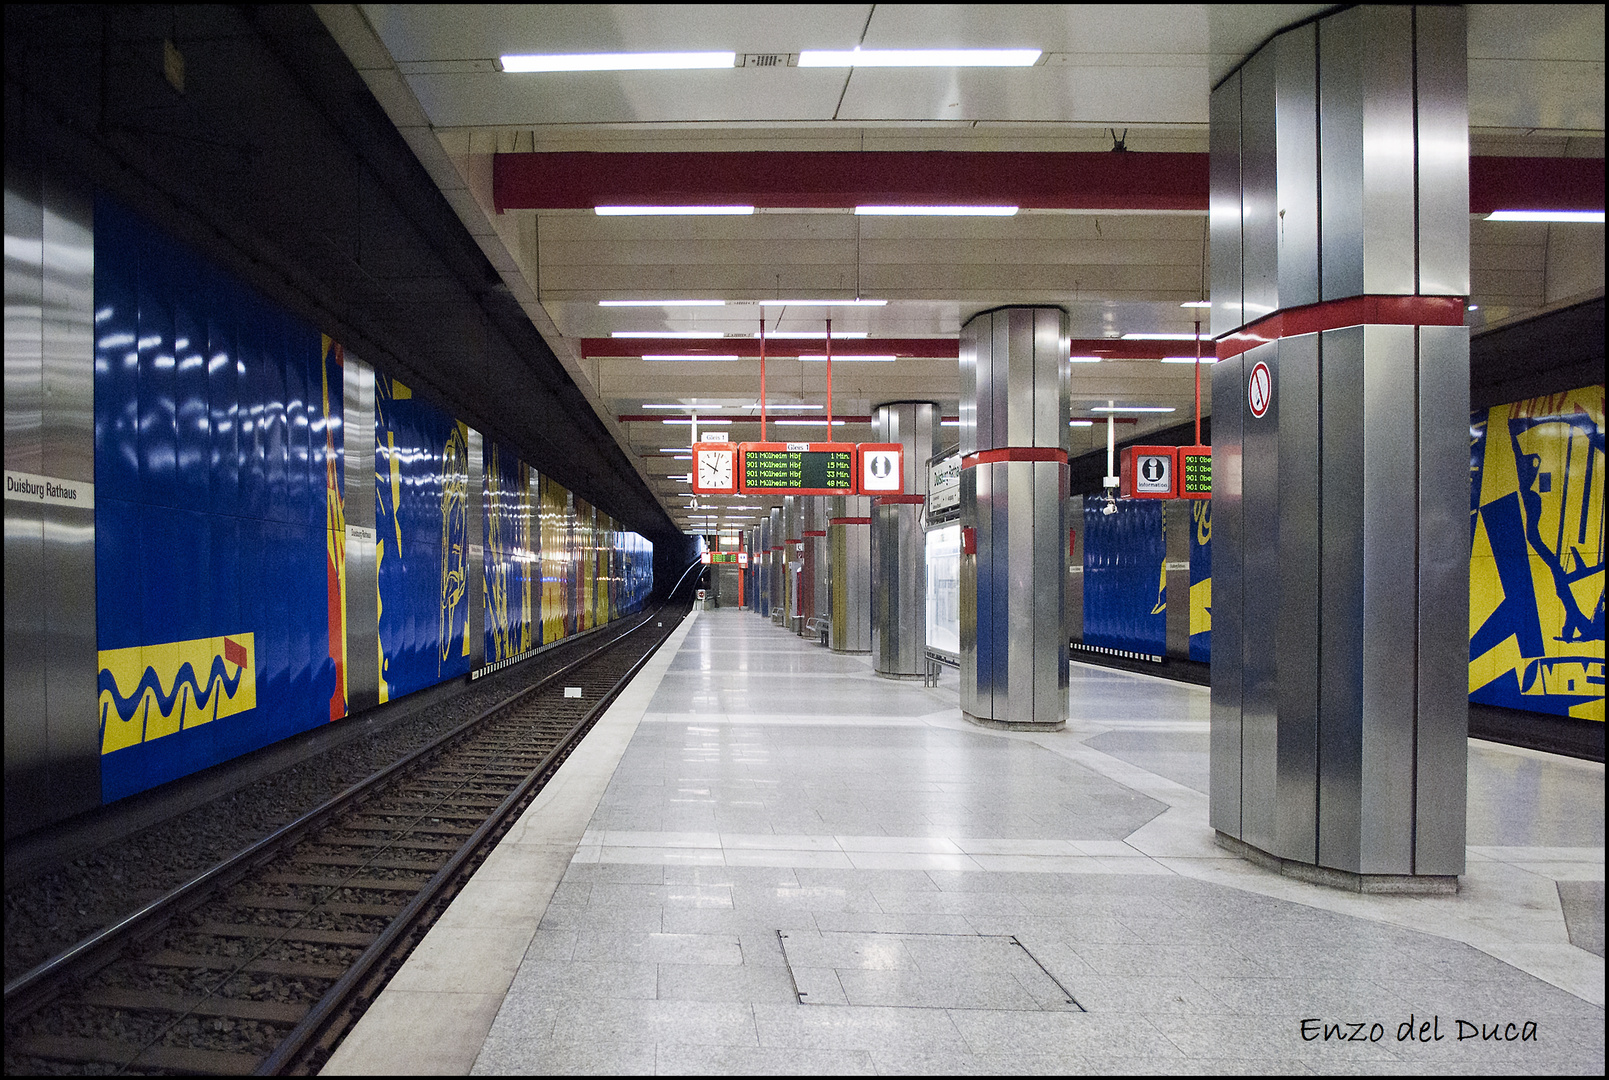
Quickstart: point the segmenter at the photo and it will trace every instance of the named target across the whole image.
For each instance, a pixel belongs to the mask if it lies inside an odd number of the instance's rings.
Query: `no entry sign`
[[[1272,388],[1272,379],[1270,370],[1265,362],[1259,360],[1252,368],[1248,381],[1248,403],[1254,417],[1260,418],[1265,415],[1271,402]]]

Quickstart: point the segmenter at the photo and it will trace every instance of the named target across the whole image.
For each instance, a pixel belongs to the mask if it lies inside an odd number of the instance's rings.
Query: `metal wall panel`
[[[100,732],[94,704],[98,694],[95,576],[95,521],[93,508],[48,504],[42,507],[47,728],[52,820],[88,809],[100,804]],[[41,346],[44,390],[40,418],[42,475],[94,484],[94,201],[88,186],[60,181],[47,172],[43,177]],[[197,464],[204,477],[206,455]]]
[[[485,502],[481,495],[483,491],[483,445],[481,433],[470,427],[466,437],[468,470],[465,528],[467,554],[465,599],[466,607],[466,638],[470,671],[476,670],[485,664],[485,585],[483,537],[483,517],[486,512]]]
[[[1005,355],[996,357],[997,378],[1003,369],[1000,360],[1004,360],[1004,379],[995,381],[995,392],[1005,391],[1007,407],[1005,436],[996,446],[1035,446],[1037,382],[1035,310],[1030,308],[1012,308],[997,314],[997,319],[1003,319],[1009,327]]]
[[[1364,60],[1363,137],[1363,292],[1371,294],[1413,294],[1416,286],[1416,196],[1414,148],[1413,67],[1413,9],[1406,6],[1371,5],[1363,7]]]
[[[970,320],[961,329],[958,342],[959,371],[958,452],[963,456],[973,453],[978,447],[978,418],[980,353],[980,337],[986,324],[981,320]]]
[[[1420,327],[1418,333],[1419,424],[1418,429],[1418,636],[1414,873],[1457,874],[1464,873],[1468,718],[1469,515],[1469,451],[1466,418],[1469,414],[1469,339],[1466,327]]]
[[[1247,410],[1242,420],[1242,518],[1241,522],[1242,580],[1242,839],[1266,851],[1275,851],[1278,767],[1278,676],[1276,654],[1280,606],[1279,525],[1279,433],[1283,375],[1280,359],[1281,342],[1269,342],[1243,354],[1248,372],[1258,362],[1267,363],[1273,378],[1272,399],[1263,417],[1255,417]]]
[[[1320,390],[1318,334],[1287,337],[1279,341],[1278,398],[1278,531],[1276,564],[1268,569],[1277,575],[1279,605],[1274,653],[1277,676],[1278,756],[1274,855],[1311,863],[1316,858],[1318,682],[1318,627],[1315,617],[1319,607]]]
[[[962,712],[980,716],[978,694],[982,669],[979,660],[980,645],[986,656],[990,625],[987,607],[979,606],[980,595],[987,597],[987,583],[981,579],[980,561],[975,549],[969,555],[964,544],[957,563],[959,614],[958,618],[960,687],[959,696]],[[960,481],[959,520],[964,536],[969,528],[975,535],[980,531],[979,483],[983,468],[961,469]],[[963,397],[963,412],[968,405]]]
[[[1237,838],[1241,838],[1242,684],[1243,648],[1242,633],[1242,448],[1245,393],[1245,353],[1212,366],[1213,403],[1213,609],[1214,619],[1211,661],[1209,780],[1209,820],[1213,828]]]
[[[1420,294],[1467,296],[1470,292],[1468,201],[1469,130],[1466,9],[1461,6],[1416,6],[1415,12],[1418,235],[1417,240],[1418,275],[1417,290]]]
[[[1321,527],[1319,634],[1319,808],[1318,862],[1323,866],[1358,872],[1362,822],[1361,782],[1364,635],[1363,604],[1365,540],[1362,485],[1364,458],[1364,328],[1359,326],[1322,333],[1320,373],[1323,416],[1320,451]],[[1219,552],[1215,542],[1215,575]]]
[[[1363,583],[1362,804],[1364,808],[1360,873],[1408,873],[1412,867],[1414,711],[1418,529],[1412,501],[1417,482],[1415,427],[1418,421],[1414,327],[1364,326],[1362,503],[1363,509]],[[1460,419],[1467,425],[1467,409]]]
[[[378,623],[375,518],[376,449],[375,434],[375,384],[373,368],[349,352],[344,355],[343,378],[344,507],[347,532],[345,540],[348,709],[349,715],[378,704]]]
[[[1241,129],[1243,304],[1246,323],[1253,323],[1279,308],[1279,229],[1277,133],[1275,96],[1276,78],[1276,49],[1265,48],[1250,58],[1242,68]]]
[[[871,650],[870,589],[870,527],[864,524],[830,524],[828,530],[832,564],[831,579],[831,622],[829,644],[834,651],[862,653]],[[869,500],[863,496],[834,497],[835,504],[841,498],[842,512],[834,512],[832,516],[862,518],[870,515]]]
[[[1278,306],[1282,309],[1316,303],[1319,298],[1319,221],[1317,99],[1317,25],[1311,23],[1283,33],[1274,43],[1275,79],[1274,95],[1277,149],[1277,200]]]
[[[768,618],[772,609],[771,594],[771,555],[769,551],[772,535],[771,519],[768,513],[761,521],[758,527],[758,542],[751,560],[751,565],[756,566],[755,597],[754,609],[758,615]]]
[[[1072,496],[1067,501],[1067,521],[1070,539],[1066,569],[1065,610],[1066,627],[1071,641],[1083,641],[1084,555],[1084,496]]]
[[[4,505],[5,533],[5,835],[9,837],[44,823],[49,789],[49,755],[45,602],[44,506],[27,500],[6,498]],[[5,162],[5,468],[42,475],[43,348],[42,343],[43,266],[43,196],[38,169],[7,155]]]
[[[769,602],[768,614],[780,611],[786,613],[786,549],[782,510],[780,506],[771,508],[769,518],[768,552],[767,563],[769,574],[768,588]]]
[[[1165,651],[1168,656],[1189,658],[1190,599],[1190,533],[1193,526],[1191,515],[1193,500],[1172,499],[1164,501],[1163,512],[1165,544],[1166,604],[1165,621]]]
[[[994,719],[1010,722],[1031,722],[1034,715],[1035,606],[1033,602],[1035,542],[1034,463],[1012,461],[990,466],[1004,473],[1006,544],[996,545],[994,556],[998,594],[1004,603],[1007,663],[1002,684],[1008,697],[1002,709],[998,700]]]
[[[1209,108],[1209,167],[1210,171],[1209,236],[1211,259],[1211,334],[1216,338],[1237,329],[1245,322],[1242,301],[1242,210],[1240,105],[1241,93],[1241,73],[1237,71],[1211,93]]]
[[[1032,474],[1033,551],[1029,597],[1032,609],[1033,648],[1031,658],[1033,686],[1032,707],[1026,720],[1039,724],[1063,721],[1067,718],[1068,659],[1064,581],[1066,558],[1066,499],[1069,471],[1067,464],[1052,462],[1027,462]]]
[[[1035,308],[1031,310],[1033,322],[1033,426],[1028,446],[1068,448],[1070,389],[1069,361],[1070,317],[1067,312],[1053,308]],[[936,445],[927,456],[937,451]]]
[[[1364,225],[1363,196],[1364,129],[1363,124],[1363,8],[1351,8],[1318,22],[1320,192],[1321,298],[1327,300],[1359,295],[1364,291],[1363,252]]]
[[[996,462],[976,467],[981,472],[987,472],[989,497],[987,504],[983,503],[984,481],[979,478],[980,526],[978,533],[979,571],[988,575],[991,640],[988,657],[987,680],[990,712],[982,715],[998,719],[1008,718],[1011,714],[1010,685],[1009,681],[1013,627],[1011,621],[1011,501],[1009,462]],[[987,533],[981,524],[986,511],[988,523]],[[980,705],[984,705],[984,695],[980,684]]]
[[[816,537],[813,547],[814,559],[813,577],[814,595],[814,614],[819,617],[827,617],[830,610],[830,590],[831,568],[830,551],[826,536]],[[829,496],[811,496],[808,501],[814,508],[815,529],[825,533],[829,518]]]

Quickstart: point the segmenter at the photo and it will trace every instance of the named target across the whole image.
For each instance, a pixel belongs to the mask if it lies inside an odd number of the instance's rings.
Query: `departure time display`
[[[745,443],[740,446],[741,467],[740,490],[747,492],[779,492],[803,494],[839,494],[854,493],[854,444],[823,444]]]

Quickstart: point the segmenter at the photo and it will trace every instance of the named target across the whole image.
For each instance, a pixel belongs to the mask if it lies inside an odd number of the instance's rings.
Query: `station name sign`
[[[692,486],[694,494],[765,494],[837,496],[898,493],[902,485],[902,453],[897,444],[877,444],[789,442],[699,443],[693,446]]]

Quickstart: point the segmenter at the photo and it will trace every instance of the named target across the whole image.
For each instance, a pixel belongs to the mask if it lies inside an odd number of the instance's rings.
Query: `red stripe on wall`
[[[1298,307],[1277,312],[1215,342],[1218,360],[1231,358],[1264,343],[1290,337],[1359,325],[1463,325],[1466,301],[1463,297],[1404,295],[1365,295]]]

